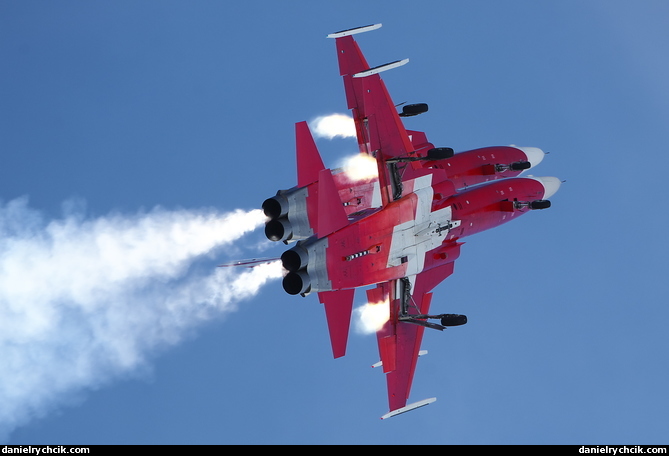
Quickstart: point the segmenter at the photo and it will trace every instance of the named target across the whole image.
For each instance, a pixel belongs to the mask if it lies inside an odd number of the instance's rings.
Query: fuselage
[[[291,271],[283,283],[295,281],[294,288],[285,290],[292,294],[362,287],[413,275],[455,260],[459,255],[459,239],[493,228],[516,218],[531,210],[528,203],[543,200],[552,189],[542,178],[518,177],[488,182],[455,192],[451,180],[432,181],[436,173],[405,181],[405,195],[380,209],[367,209],[352,217],[351,223],[338,231],[319,239],[313,238],[300,242],[291,250],[300,252],[303,261]]]

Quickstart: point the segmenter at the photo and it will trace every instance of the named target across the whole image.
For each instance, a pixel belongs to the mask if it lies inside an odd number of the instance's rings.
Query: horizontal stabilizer
[[[346,352],[347,342],[349,332],[353,303],[355,289],[335,290],[337,291],[318,292],[319,301],[324,304],[333,353],[334,358],[338,358],[344,356]]]
[[[386,419],[406,412],[428,405],[436,401],[436,398],[430,398],[424,400],[413,403],[401,408],[392,411],[382,416],[381,419]]]
[[[378,361],[378,362],[372,365],[372,368],[380,367],[384,364],[383,363],[382,361]],[[420,350],[418,354],[419,357],[427,354],[429,352],[426,350]]]
[[[327,38],[340,38],[346,36],[362,33],[378,29],[383,25],[379,23],[380,24],[375,24],[366,26],[358,27],[350,29],[337,32],[327,35]]]

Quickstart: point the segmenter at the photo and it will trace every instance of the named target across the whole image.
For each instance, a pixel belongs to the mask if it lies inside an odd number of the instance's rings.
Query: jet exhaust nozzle
[[[308,252],[300,246],[296,246],[291,249],[284,252],[281,256],[282,263],[284,268],[291,272],[296,272],[302,269],[306,268],[309,259]]]
[[[310,280],[309,276],[305,270],[301,270],[297,272],[289,272],[284,278],[282,284],[285,291],[289,294],[294,295],[301,294],[305,294],[309,292],[311,288]]]
[[[263,202],[262,207],[264,214],[272,220],[274,220],[287,215],[289,210],[289,204],[286,198],[280,195],[278,195],[267,199]]]
[[[293,234],[292,226],[291,225],[287,218],[283,217],[281,218],[273,219],[267,222],[265,226],[265,234],[268,239],[275,242],[282,241],[286,241],[291,239]]]

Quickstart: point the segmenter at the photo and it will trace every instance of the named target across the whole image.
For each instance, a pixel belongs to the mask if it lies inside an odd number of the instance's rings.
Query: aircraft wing
[[[411,277],[382,283],[367,291],[369,303],[389,302],[390,319],[377,331],[377,336],[381,365],[386,375],[389,405],[389,413],[382,417],[387,418],[433,402],[434,398],[407,405],[408,400],[416,367],[425,326],[401,319],[403,296],[409,295],[408,315],[428,315],[432,296],[431,291],[434,287],[453,273],[454,263],[452,262],[423,272]],[[378,362],[374,367],[380,366]]]
[[[352,110],[360,152],[375,156],[378,166],[383,206],[393,200],[394,183],[386,165],[386,160],[396,157],[410,155],[415,149],[410,136],[404,126],[393,102],[379,73],[407,63],[408,59],[398,61],[376,67],[370,68],[358,45],[353,38],[353,34],[379,28],[381,24],[331,34],[330,37],[335,38],[340,72],[343,78],[348,108]]]

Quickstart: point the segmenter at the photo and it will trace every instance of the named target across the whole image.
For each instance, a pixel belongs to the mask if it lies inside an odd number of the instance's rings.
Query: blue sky
[[[198,1],[37,2],[31,0],[0,3],[0,199],[5,205],[27,195],[29,210],[45,224],[75,210],[81,223],[119,214],[130,217],[159,206],[166,211],[255,209],[278,189],[295,185],[293,123],[347,110],[330,32],[380,22],[384,28],[358,37],[370,65],[409,57],[410,64],[383,75],[394,101],[428,102],[429,113],[405,120],[407,128],[425,131],[432,143],[462,151],[484,146],[514,144],[539,147],[550,153],[533,173],[566,179],[550,208],[467,240],[452,276],[435,290],[434,311],[468,314],[469,324],[440,333],[426,332],[411,399],[439,398],[433,405],[386,421],[387,401],[383,374],[369,367],[378,357],[375,337],[352,333],[346,358],[331,360],[324,314],[315,297],[286,296],[277,280],[264,285],[255,297],[239,301],[234,309],[187,326],[174,341],[148,347],[133,368],[111,370],[38,404],[16,424],[0,423],[4,443],[310,444],[315,443],[392,444],[665,444],[669,427],[667,381],[667,212],[665,206],[669,108],[668,3],[660,1],[428,1],[246,2]],[[258,229],[193,265],[185,275],[240,257],[281,255],[282,247],[266,246]],[[354,140],[318,140],[326,166],[357,150]],[[46,268],[27,275],[34,287],[63,272]],[[173,285],[159,281],[146,286],[167,289]],[[130,303],[140,314],[148,302]]]

